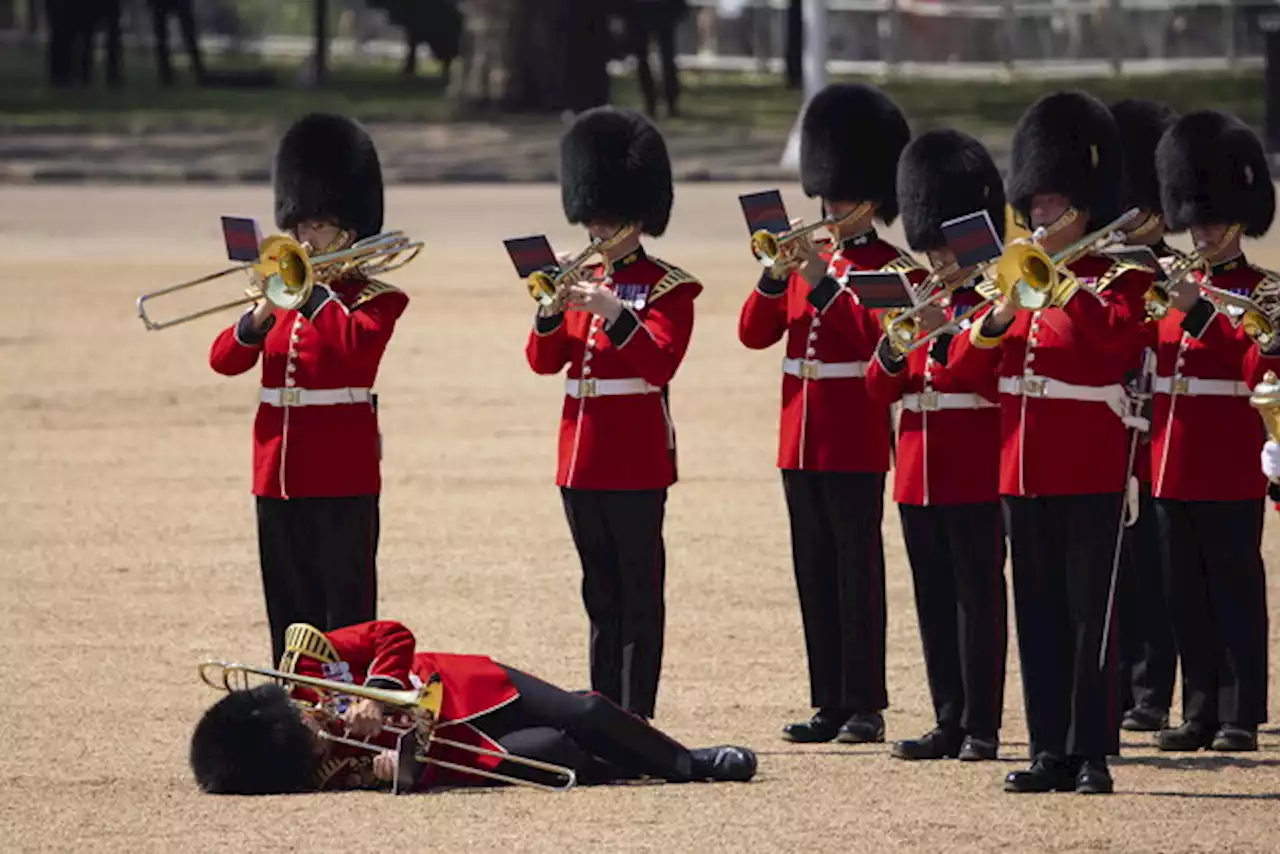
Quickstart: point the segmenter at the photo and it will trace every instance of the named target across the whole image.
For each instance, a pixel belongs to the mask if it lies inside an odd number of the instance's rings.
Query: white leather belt
[[[370,389],[361,388],[311,389],[295,388],[260,388],[260,402],[278,407],[295,407],[348,404],[369,402],[371,398]]]
[[[1179,395],[1204,396],[1246,397],[1251,395],[1251,391],[1247,384],[1238,381],[1184,377],[1157,376],[1153,378],[1152,391],[1157,394],[1172,394],[1176,391]]]
[[[929,412],[943,410],[973,410],[991,408],[997,408],[996,404],[975,393],[941,393],[932,391],[930,392],[903,394],[902,403],[904,409],[915,412]]]
[[[1033,375],[1026,375],[1018,377],[1001,377],[998,382],[998,389],[1001,393],[1021,396],[1114,404],[1125,400],[1125,393],[1122,385],[1090,386],[1071,384],[1055,379]]]
[[[816,380],[840,378],[859,378],[865,376],[867,366],[867,362],[855,362],[827,363],[810,359],[784,358],[783,363],[783,372],[789,375],[811,380]]]
[[[582,379],[567,379],[565,393],[570,397],[577,399],[601,396],[639,395],[658,392],[660,389],[640,378],[607,379],[584,378]]]

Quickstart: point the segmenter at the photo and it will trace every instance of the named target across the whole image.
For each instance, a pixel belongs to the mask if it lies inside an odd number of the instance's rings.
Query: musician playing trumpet
[[[968,761],[997,758],[1004,689],[1007,636],[1006,590],[1003,572],[1006,550],[998,493],[1000,425],[995,373],[974,382],[959,381],[947,368],[950,333],[902,357],[884,336],[868,369],[867,390],[872,399],[885,406],[900,401],[894,488],[914,582],[915,602],[936,726],[922,737],[894,743],[893,755],[904,760],[958,758]],[[972,286],[974,265],[958,270],[956,256],[948,247],[941,224],[978,210],[989,214],[991,244],[1003,238],[1005,197],[999,171],[981,142],[955,130],[922,133],[905,148],[898,166],[896,187],[909,248],[927,253],[942,288],[961,281],[948,298],[920,311],[919,332],[927,334],[964,315],[979,298]]]
[[[1263,148],[1252,130],[1231,116],[1213,110],[1184,115],[1161,139],[1156,153],[1164,213],[1173,227],[1190,229],[1197,255],[1207,269],[1191,270],[1172,286],[1172,310],[1159,322],[1152,450],[1154,503],[1163,549],[1163,565],[1182,668],[1182,724],[1157,735],[1162,750],[1257,750],[1257,726],[1267,720],[1268,624],[1261,546],[1267,482],[1254,463],[1267,435],[1248,399],[1267,369],[1280,370],[1280,352],[1264,352],[1229,307],[1199,287],[1203,285],[1272,306],[1280,281],[1278,275],[1247,262],[1240,250],[1241,236],[1262,237],[1274,219],[1275,193]]]
[[[539,760],[572,769],[582,785],[651,776],[671,782],[751,780],[758,761],[749,748],[726,745],[692,750],[596,693],[571,693],[483,655],[417,651],[414,633],[396,621],[371,621],[324,633],[305,625],[290,627],[299,644],[288,649],[281,671],[337,682],[397,690],[415,689],[436,676],[442,682],[442,702],[434,731],[444,738],[468,746]],[[381,787],[393,779],[398,769],[393,740],[383,727],[395,723],[381,704],[371,699],[355,699],[332,721],[303,708],[318,698],[311,687],[267,684],[230,693],[206,711],[192,733],[188,757],[199,788],[211,794],[269,794]],[[423,762],[410,790],[426,790],[439,785],[490,785],[490,779],[468,771],[476,768],[546,785],[543,771],[463,748],[433,744],[426,755],[463,767],[457,770]],[[373,743],[373,751],[319,737],[320,731]]]
[[[694,302],[703,287],[692,275],[645,252],[641,235],[661,236],[668,226],[673,200],[671,164],[661,133],[649,120],[629,109],[603,107],[581,113],[561,141],[562,202],[568,222],[583,224],[609,260],[607,279],[600,265],[585,266],[581,279],[564,283],[563,298],[540,310],[527,340],[526,357],[534,373],[553,376],[568,367],[559,432],[557,482],[583,572],[582,597],[591,624],[590,663],[592,688],[639,716],[654,717],[662,658],[665,620],[664,592],[666,561],[663,531],[667,492],[677,479],[675,432],[667,391],[683,360],[694,329]]]
[[[286,626],[304,621],[325,629],[376,618],[381,444],[373,386],[386,348],[410,298],[398,288],[354,272],[312,287],[308,300],[295,310],[278,309],[265,299],[216,337],[208,356],[213,371],[228,376],[246,373],[262,360],[262,385],[253,435],[253,477],[262,581],[274,657],[281,655]],[[339,250],[382,231],[383,185],[377,150],[365,130],[343,115],[313,114],[299,119],[285,133],[276,152],[274,174],[276,226],[311,246],[312,254]]]

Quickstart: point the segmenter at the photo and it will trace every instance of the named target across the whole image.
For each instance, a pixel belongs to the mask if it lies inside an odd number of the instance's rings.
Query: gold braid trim
[[[340,658],[335,648],[325,634],[310,624],[302,623],[293,623],[287,627],[284,640],[285,646],[278,669],[286,673],[294,673],[298,658],[303,655],[325,663],[336,663]]]
[[[402,291],[395,286],[388,283],[377,280],[370,280],[365,286],[357,295],[349,309],[354,309],[367,302],[383,294],[390,293],[399,293]]]
[[[1153,272],[1149,267],[1126,260],[1115,260],[1112,265],[1089,289],[1095,293],[1100,294],[1127,272],[1134,271]]]
[[[694,276],[679,268],[651,256],[650,260],[664,270],[665,274],[659,282],[651,288],[647,301],[649,303],[685,284],[699,284],[698,280]]]
[[[904,254],[899,254],[897,257],[883,265],[880,269],[889,272],[899,272],[907,274],[917,271],[928,273],[928,271],[913,258]]]

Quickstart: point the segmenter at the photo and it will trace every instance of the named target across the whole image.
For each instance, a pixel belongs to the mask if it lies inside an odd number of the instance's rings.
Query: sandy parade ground
[[[672,388],[682,475],[668,502],[667,642],[656,723],[689,744],[743,743],[760,752],[760,772],[751,784],[609,786],[560,795],[517,789],[456,791],[404,797],[367,793],[249,799],[200,796],[186,764],[187,738],[201,711],[220,695],[197,680],[196,664],[207,656],[270,664],[249,482],[250,440],[258,374],[221,378],[207,366],[208,344],[235,312],[149,333],[134,314],[137,294],[225,266],[219,215],[249,215],[270,226],[270,187],[0,187],[0,248],[6,263],[0,345],[0,647],[9,684],[1,699],[6,748],[0,755],[0,850],[647,851],[1275,851],[1280,840],[1280,683],[1273,645],[1271,713],[1256,754],[1160,754],[1144,734],[1125,733],[1114,797],[1016,796],[1002,792],[1002,775],[1025,763],[1026,739],[1012,619],[1001,762],[905,763],[889,758],[888,746],[790,745],[779,737],[782,724],[808,716],[808,685],[781,486],[775,463],[780,349],[750,353],[736,341],[737,310],[757,277],[736,195],[759,185],[678,185],[670,234],[648,248],[703,280],[693,344]],[[386,225],[427,241],[419,260],[386,278],[413,298],[384,360],[378,389],[385,447],[379,615],[408,623],[424,649],[481,653],[572,688],[587,685],[587,624],[579,596],[580,571],[554,485],[554,440],[563,383],[531,373],[522,352],[534,307],[501,247],[504,237],[547,231],[559,252],[582,248],[583,232],[565,225],[555,185],[456,186],[388,189]],[[884,514],[889,586],[889,740],[918,736],[932,724],[910,578],[892,502]],[[155,307],[172,313],[237,297],[248,281],[235,275]],[[1270,510],[1266,540],[1273,625],[1280,600],[1280,533]],[[1245,248],[1263,266],[1280,267],[1280,238]],[[783,187],[794,217],[816,213],[795,185]]]

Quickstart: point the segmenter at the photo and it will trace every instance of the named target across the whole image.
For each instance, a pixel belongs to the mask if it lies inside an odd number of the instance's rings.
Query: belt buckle
[[[938,392],[931,390],[929,391],[924,391],[919,394],[919,406],[921,411],[938,411],[940,408],[940,400]]]
[[[1175,376],[1172,381],[1172,389],[1174,393],[1181,394],[1189,394],[1190,386],[1190,378],[1182,376]]]
[[[1020,379],[1021,392],[1023,396],[1030,397],[1044,397],[1046,390],[1046,378],[1037,376],[1025,376]]]
[[[579,398],[585,398],[594,397],[598,395],[597,378],[581,378],[579,381]]]
[[[800,361],[799,371],[800,377],[807,380],[815,380],[819,379],[820,370],[821,364],[815,360],[805,359]]]
[[[281,388],[281,406],[285,407],[296,406],[300,405],[301,401],[301,389],[293,388]]]

